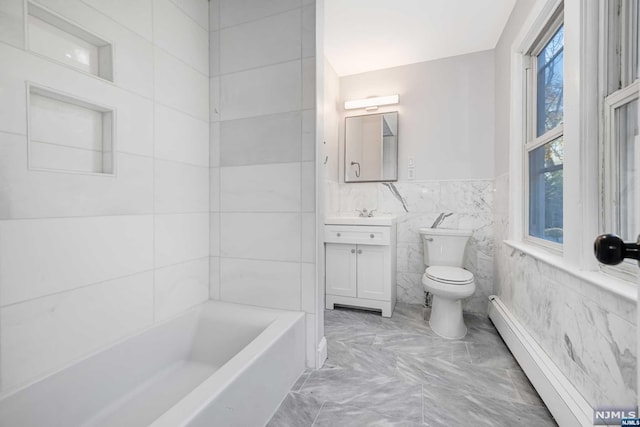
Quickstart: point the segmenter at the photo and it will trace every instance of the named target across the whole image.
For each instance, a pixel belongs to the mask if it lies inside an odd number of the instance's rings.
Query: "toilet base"
[[[431,313],[429,323],[432,330],[438,335],[444,338],[451,339],[461,339],[467,334],[467,328],[463,320],[461,299],[452,300],[433,295]]]

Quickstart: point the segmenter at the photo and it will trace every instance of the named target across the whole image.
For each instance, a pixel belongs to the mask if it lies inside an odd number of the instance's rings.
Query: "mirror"
[[[350,117],[345,118],[345,147],[344,182],[368,182],[397,181],[398,133],[398,112],[385,113]]]

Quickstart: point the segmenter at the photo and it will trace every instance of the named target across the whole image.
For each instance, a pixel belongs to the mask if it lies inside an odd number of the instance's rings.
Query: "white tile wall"
[[[154,43],[175,57],[180,59],[203,74],[208,76],[209,68],[208,57],[209,43],[207,30],[198,25],[192,18],[181,12],[181,9],[169,0],[154,0],[153,5],[154,27]]]
[[[0,309],[0,322],[2,326],[1,343],[2,351],[1,368],[3,387],[8,389],[60,367],[101,348],[114,341],[151,324],[153,320],[153,272],[146,272],[58,294],[32,300]]]
[[[159,320],[168,318],[177,314],[184,310],[206,301],[209,297],[209,257],[204,258],[162,268],[156,270],[155,275],[154,300],[155,302],[155,319]]]
[[[0,132],[0,180],[3,184],[3,197],[0,197],[0,219],[17,219],[47,217],[88,216],[135,214],[147,214],[153,212],[153,159],[146,157],[126,154],[122,153],[118,155],[118,172],[117,179],[113,177],[30,171],[26,168],[27,162],[26,136]]]
[[[92,6],[86,4],[79,0],[42,0],[37,3],[49,8],[60,15],[82,27],[87,28],[92,32],[116,46],[115,57],[115,81],[117,85],[147,97],[153,97],[152,80],[148,77],[153,74],[153,51],[151,42],[96,9]],[[140,23],[138,27],[144,27],[145,23]]]
[[[271,307],[309,311],[312,326],[316,324],[315,227],[315,64],[302,59],[315,53],[315,3],[303,9],[301,0],[213,0],[210,4],[210,53],[219,57],[210,62],[211,132],[211,240],[210,295],[221,300]],[[307,358],[310,364],[315,360],[316,327],[309,328]],[[303,112],[303,105],[310,107]]]
[[[209,256],[209,215],[206,213],[193,213],[191,214],[178,214],[156,215],[155,220],[155,264],[157,267],[166,266],[183,262],[194,259],[203,258]]]
[[[221,76],[220,84],[221,120],[229,120],[282,112],[288,112],[301,109],[302,82],[301,65],[299,60]]]
[[[300,8],[300,0],[273,0],[266,2],[262,0],[244,0],[240,1],[234,0],[218,0],[220,5],[220,26],[223,28],[266,17],[292,9]]]
[[[1,2],[0,3],[0,41],[15,46],[19,48],[23,48],[24,42],[23,0],[6,0]]]
[[[127,275],[153,268],[153,218],[146,215],[117,216],[0,221],[0,300],[3,306]]]
[[[254,164],[296,162],[300,160],[301,152],[301,134],[302,120],[300,111],[225,121],[220,124],[220,157],[222,161],[222,166],[236,166]]]
[[[190,17],[204,29],[208,31],[209,27],[209,21],[208,23],[209,13],[209,3],[199,0],[172,0],[172,2],[178,6]]]
[[[155,108],[154,130],[155,134],[155,154],[156,158],[181,162],[202,166],[209,166],[209,126],[208,122],[200,120],[174,109],[163,106],[158,104]]]
[[[155,72],[154,84],[156,101],[179,110],[202,120],[208,120],[209,112],[209,81],[205,74],[202,74],[180,60],[172,56],[161,49],[155,48],[154,54]]]
[[[247,258],[264,260],[299,261],[301,252],[301,238],[300,234],[301,226],[300,214],[296,213],[221,213],[220,255],[224,257]]]
[[[292,262],[275,262],[255,260],[220,258],[220,295],[222,300],[232,302],[243,303],[267,307],[294,310],[300,310],[301,300],[301,288],[300,284],[301,270],[301,264]]]
[[[159,213],[200,212],[209,212],[209,168],[162,160],[155,160],[155,211]]]
[[[220,257],[210,257],[210,262],[209,291],[209,295],[210,299],[216,300],[220,299]]]
[[[273,16],[220,30],[220,72],[224,74],[293,60],[299,58],[301,53],[301,12],[299,8]]]
[[[93,7],[111,18],[115,21],[145,38],[152,42],[153,31],[152,8],[153,0],[112,0],[107,2],[99,0],[81,0],[85,3]]]
[[[46,7],[114,44],[115,53],[115,76],[113,84],[23,49],[23,0],[0,1],[0,54],[6,66],[0,67],[0,275],[0,393],[4,393],[136,331],[219,294],[218,279],[210,286],[211,277],[219,277],[217,264],[210,261],[210,178],[209,163],[218,153],[209,154],[208,0],[116,0],[105,2],[90,0],[38,0]],[[26,80],[116,110],[117,174],[113,177],[35,171],[27,169]],[[73,128],[74,116],[48,123],[41,139],[50,139],[52,125],[60,124],[62,129]],[[72,156],[58,156],[61,165],[72,160]]]
[[[301,172],[299,163],[291,163],[287,164],[259,165],[220,168],[221,202],[221,210],[225,212],[296,212],[300,210],[300,188]]]

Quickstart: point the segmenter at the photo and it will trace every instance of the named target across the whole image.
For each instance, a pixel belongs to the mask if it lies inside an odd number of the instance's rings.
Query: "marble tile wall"
[[[218,0],[210,2],[210,133],[211,247],[210,295],[213,299],[282,309],[303,310],[307,313],[307,330],[311,331],[315,324],[315,256],[316,215],[315,198],[315,116],[316,112],[315,55],[315,2],[307,0],[249,1]],[[309,344],[309,366],[314,364],[315,345]],[[310,335],[308,343],[316,341]]]
[[[477,289],[474,295],[463,303],[464,310],[470,312],[487,313],[488,297],[493,291],[493,258],[494,244],[492,211],[493,195],[493,180],[448,180],[444,181],[407,181],[392,183],[406,206],[406,212],[402,202],[387,184],[375,183],[341,184],[327,181],[327,210],[333,208],[334,212],[355,213],[358,208],[377,209],[377,213],[391,213],[397,215],[397,295],[399,301],[412,304],[423,304],[424,294],[421,278],[425,268],[423,260],[423,248],[418,229],[422,227],[429,227],[441,212],[454,213],[443,222],[442,227],[473,229],[473,234],[466,249],[464,266],[474,273]]]
[[[24,36],[24,1],[4,0],[0,4],[0,54],[4,60],[0,72],[0,278],[0,392],[8,391],[82,357],[157,321],[162,320],[209,298],[209,89],[207,0],[144,0],[103,2],[98,0],[41,0],[37,3],[115,44],[115,76],[113,84],[27,51]],[[95,103],[112,106],[117,110],[116,152],[116,177],[108,176],[36,171],[27,168],[27,125],[25,80]]]
[[[496,243],[495,254],[495,292],[535,339],[592,407],[616,406],[621,407],[635,405],[637,389],[636,378],[637,361],[636,332],[636,303],[616,296],[590,283],[513,249],[501,242],[507,238],[509,225],[508,204],[509,174],[503,174],[496,178],[496,190],[494,200],[494,218]]]

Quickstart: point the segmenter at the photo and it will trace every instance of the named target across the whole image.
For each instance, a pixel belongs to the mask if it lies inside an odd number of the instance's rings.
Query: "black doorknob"
[[[620,237],[614,234],[604,234],[597,237],[594,243],[594,250],[596,258],[603,264],[612,265],[616,265],[620,263],[626,258],[636,259],[640,261],[640,244],[636,243],[624,243]]]

